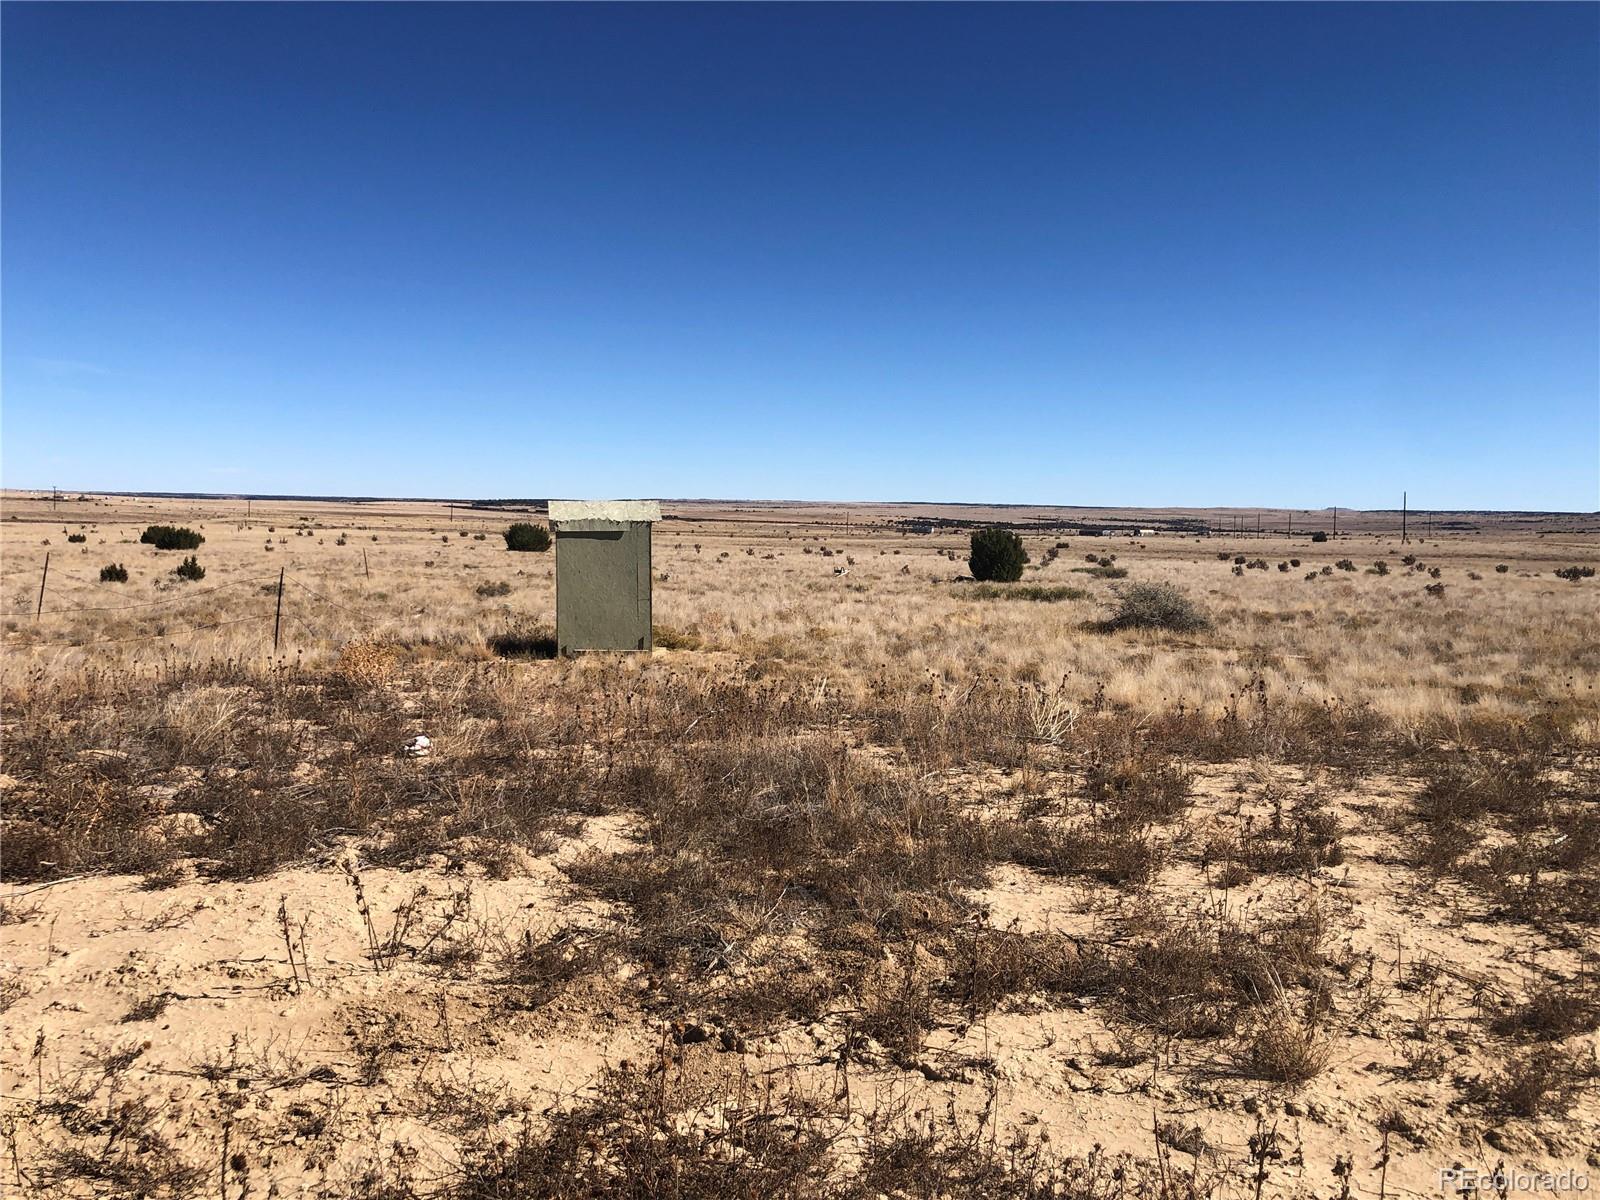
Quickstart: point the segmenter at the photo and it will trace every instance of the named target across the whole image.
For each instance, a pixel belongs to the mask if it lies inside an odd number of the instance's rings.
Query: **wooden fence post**
[[[280,636],[282,602],[284,586],[284,568],[280,568],[280,577],[278,582],[274,628],[274,641],[273,650],[274,654],[278,653]]]
[[[42,616],[42,605],[44,596],[50,558],[50,552],[47,551],[44,561],[41,582],[36,610],[36,620]]]

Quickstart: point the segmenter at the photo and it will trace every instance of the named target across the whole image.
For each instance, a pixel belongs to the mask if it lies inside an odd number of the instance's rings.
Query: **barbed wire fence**
[[[221,619],[209,619],[165,628],[160,632],[96,638],[68,638],[11,642],[9,648],[18,651],[53,648],[78,648],[101,645],[172,640],[186,634],[256,623],[271,627],[275,653],[278,649],[285,620],[319,640],[328,636],[301,612],[285,608],[286,588],[290,585],[322,604],[362,620],[369,614],[352,605],[338,601],[284,569],[276,574],[252,576],[200,589],[188,589],[147,601],[111,605],[58,603],[46,608],[45,599],[63,600],[71,595],[65,589],[47,586],[48,570],[41,577],[38,603],[3,613],[6,618],[42,623],[47,618],[76,616],[82,614],[111,614],[172,608],[243,587],[256,586],[272,599],[271,607],[261,613]],[[31,567],[4,573],[7,579],[33,573]]]

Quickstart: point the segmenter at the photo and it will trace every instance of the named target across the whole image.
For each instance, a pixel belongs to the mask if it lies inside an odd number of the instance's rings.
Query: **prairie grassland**
[[[1600,558],[1600,539],[1577,518],[1506,521],[1401,545],[1378,514],[1345,514],[1348,537],[1083,537],[1058,529],[1024,529],[1032,563],[1018,586],[965,583],[964,530],[912,534],[888,508],[671,505],[655,536],[657,653],[560,661],[537,656],[555,609],[552,555],[508,553],[498,533],[513,516],[403,504],[232,503],[8,497],[4,515],[4,888],[4,1162],[19,1194],[430,1196],[1207,1196],[1436,1194],[1440,1168],[1595,1169],[1599,1141],[1600,613],[1595,581],[1553,574]],[[1120,589],[1137,582],[1174,583],[1211,618],[1194,633],[1107,628]],[[204,580],[175,579],[180,554],[137,544],[156,521],[199,528]],[[941,519],[1061,520],[1063,513],[945,509]],[[279,653],[271,653],[280,568],[286,577]],[[114,561],[130,581],[97,582]]]
[[[658,622],[766,670],[825,673],[835,685],[938,683],[958,687],[980,680],[1059,686],[1070,696],[1155,712],[1180,704],[1214,713],[1253,687],[1282,703],[1363,705],[1402,727],[1432,734],[1461,724],[1547,717],[1593,738],[1600,655],[1593,590],[1555,578],[1552,571],[1596,554],[1596,535],[1558,531],[1540,538],[1455,535],[1402,547],[1397,536],[1365,532],[1323,544],[1279,537],[1080,539],[1052,534],[1024,537],[1033,558],[1025,583],[1073,587],[1087,594],[1048,611],[967,599],[964,534],[903,535],[884,528],[705,520],[686,515],[660,525],[655,540]],[[307,666],[327,665],[352,640],[378,640],[441,660],[486,660],[495,635],[551,621],[554,608],[553,556],[507,554],[499,534],[507,520],[419,506],[257,505],[250,527],[216,521],[220,501],[175,511],[171,502],[148,502],[148,518],[124,501],[102,523],[66,520],[46,525],[26,503],[11,503],[5,537],[6,672],[141,671],[173,658],[268,663],[277,572],[288,572],[281,656]],[[1113,598],[1118,583],[1092,575],[1085,556],[1112,553],[1133,578],[1175,583],[1211,611],[1216,627],[1203,637],[1085,636]],[[136,544],[144,524],[170,518],[203,528],[205,580],[187,585],[169,574],[183,556]],[[45,540],[54,543],[46,619],[33,621]],[[96,583],[102,560],[127,565],[135,578],[126,586]],[[1268,564],[1235,576],[1234,557]],[[61,531],[81,528],[89,542],[70,546]],[[509,584],[506,595],[479,594],[485,584]],[[221,627],[166,638],[196,624]],[[1383,577],[1367,573],[1380,560],[1392,569]],[[69,611],[127,604],[127,611]],[[1044,561],[1058,540],[1071,546]]]

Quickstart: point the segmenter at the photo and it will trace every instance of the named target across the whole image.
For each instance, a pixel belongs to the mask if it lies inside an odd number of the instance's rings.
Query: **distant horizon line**
[[[1331,513],[1337,507],[1339,512],[1378,514],[1401,514],[1402,508],[1365,508],[1331,505],[1311,508],[1279,505],[1195,504],[1077,504],[959,500],[826,500],[770,499],[750,497],[647,497],[665,504],[746,504],[776,506],[943,507],[1017,509],[1055,509],[1085,511],[1131,510],[1150,511],[1219,511],[1301,513]],[[466,506],[547,505],[550,499],[585,499],[591,497],[457,497],[217,492],[18,487],[0,487],[0,496],[19,494],[46,495],[50,493],[155,499],[329,502],[357,504],[392,503],[431,503]],[[1451,515],[1491,514],[1506,516],[1600,516],[1600,510],[1462,508],[1410,508],[1404,510],[1414,514]]]

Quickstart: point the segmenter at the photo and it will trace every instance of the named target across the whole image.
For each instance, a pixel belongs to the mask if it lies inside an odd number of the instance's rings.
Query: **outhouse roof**
[[[661,519],[660,502],[652,500],[549,500],[548,515],[551,522],[563,522],[589,520],[624,522],[655,522]]]

